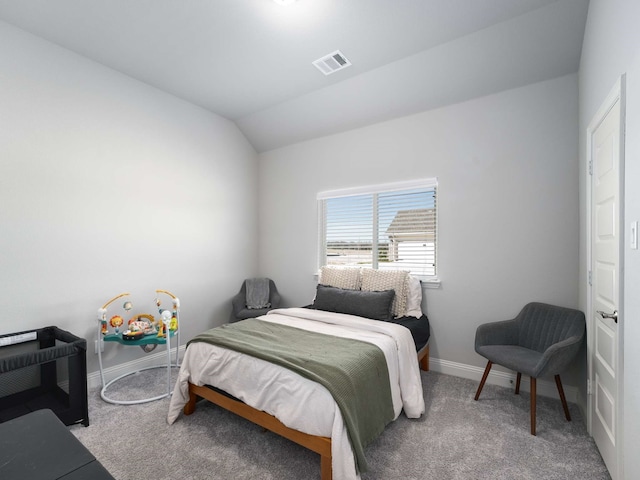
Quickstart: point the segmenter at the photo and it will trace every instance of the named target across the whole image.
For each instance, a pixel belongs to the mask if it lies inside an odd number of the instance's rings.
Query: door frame
[[[586,130],[586,225],[587,303],[586,307],[587,329],[587,431],[592,435],[594,399],[592,388],[594,383],[594,372],[592,355],[595,349],[595,340],[593,319],[594,315],[592,303],[593,295],[591,280],[593,247],[592,242],[592,204],[593,196],[592,181],[593,135],[615,103],[619,101],[620,107],[619,169],[620,175],[618,188],[620,205],[618,222],[619,228],[619,244],[618,287],[619,296],[617,332],[618,342],[616,373],[618,377],[616,396],[617,407],[616,424],[616,451],[617,477],[622,480],[624,476],[623,466],[624,418],[624,312],[624,251],[626,228],[624,221],[625,215],[624,186],[625,172],[624,165],[625,155],[624,151],[626,106],[626,79],[624,74],[617,79],[614,86],[590,122]]]

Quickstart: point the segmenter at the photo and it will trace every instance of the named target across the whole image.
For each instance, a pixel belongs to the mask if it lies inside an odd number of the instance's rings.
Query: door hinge
[[[589,379],[587,379],[587,395],[591,395],[592,393],[591,384],[591,380]]]
[[[588,285],[591,286],[592,286],[592,273],[591,269],[588,273]]]
[[[589,175],[593,175],[593,161],[594,160],[590,159],[588,165],[588,171]]]

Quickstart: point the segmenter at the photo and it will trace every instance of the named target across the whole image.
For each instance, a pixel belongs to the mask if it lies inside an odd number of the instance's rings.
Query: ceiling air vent
[[[337,71],[345,68],[351,65],[351,62],[338,50],[321,58],[311,63],[317,67],[320,71],[326,75],[329,75]]]

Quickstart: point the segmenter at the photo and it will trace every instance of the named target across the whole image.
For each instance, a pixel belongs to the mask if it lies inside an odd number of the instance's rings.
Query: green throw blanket
[[[388,370],[384,353],[376,346],[366,342],[327,335],[256,319],[248,319],[211,329],[195,337],[190,342],[205,342],[231,349],[280,365],[322,385],[332,394],[341,411],[355,456],[356,467],[360,473],[366,471],[367,466],[363,448],[381,433],[394,416]]]

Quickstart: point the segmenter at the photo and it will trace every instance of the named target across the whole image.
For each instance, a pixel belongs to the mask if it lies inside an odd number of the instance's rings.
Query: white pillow
[[[357,267],[322,266],[320,272],[318,283],[324,285],[345,289],[352,289],[359,290],[361,283],[361,269]]]
[[[407,301],[406,316],[413,316],[420,319],[423,313],[421,307],[422,299],[422,288],[421,283],[419,279],[409,275],[408,280],[408,292]]]
[[[409,271],[397,270],[378,270],[367,268],[362,269],[362,284],[361,289],[368,291],[382,291],[391,289],[395,290],[395,296],[392,305],[391,311],[394,317],[401,317],[406,315]]]

